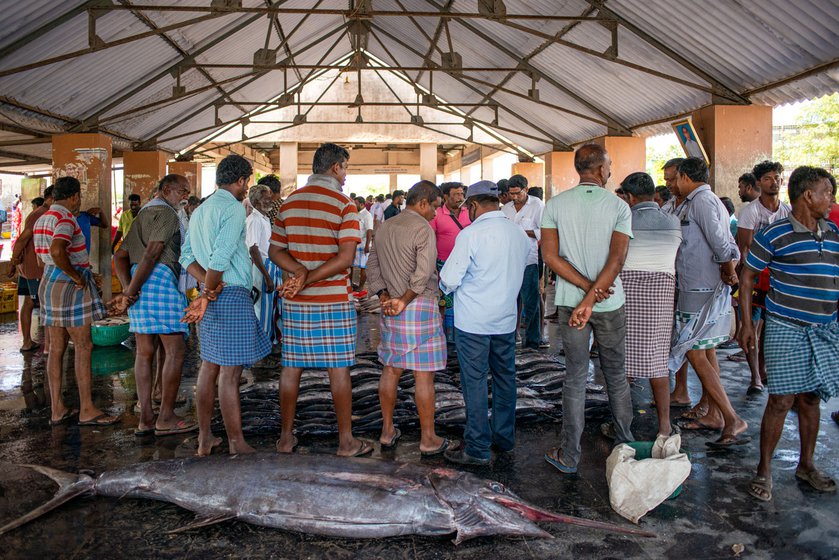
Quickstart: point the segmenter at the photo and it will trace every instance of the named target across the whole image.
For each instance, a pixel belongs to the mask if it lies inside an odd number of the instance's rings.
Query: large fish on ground
[[[90,494],[113,497],[149,498],[173,503],[196,513],[196,521],[183,529],[188,529],[232,519],[263,526],[333,537],[374,538],[415,534],[429,536],[455,534],[455,544],[475,537],[497,535],[551,538],[533,521],[558,522],[638,536],[656,536],[650,533],[601,522],[555,514],[528,504],[497,482],[484,480],[465,472],[416,464],[364,459],[347,459],[329,455],[307,455],[255,454],[240,456],[220,456],[139,463],[104,473],[95,479],[83,474],[73,474],[38,466],[29,466],[56,481],[61,488],[50,502],[0,528],[2,534],[38,517],[79,495]]]

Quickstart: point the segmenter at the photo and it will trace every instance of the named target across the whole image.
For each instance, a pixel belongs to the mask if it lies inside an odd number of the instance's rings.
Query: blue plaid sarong
[[[181,322],[187,303],[186,295],[178,289],[178,279],[169,267],[158,262],[141,288],[138,300],[128,310],[130,325],[129,331],[138,334],[161,334],[188,333],[189,329],[188,325]],[[138,265],[133,265],[131,269],[132,277],[135,273]]]
[[[288,367],[332,368],[351,366],[355,361],[357,316],[353,302],[322,304],[302,304],[283,300],[282,325],[282,365]]]
[[[769,314],[765,321],[765,338],[764,343],[768,393],[773,394],[795,394],[815,392],[825,401],[832,397],[839,396],[839,323],[833,322],[828,324],[803,326]]]
[[[52,265],[46,265],[40,285],[38,295],[40,302],[40,318],[43,326],[71,327],[82,327],[104,318],[107,314],[106,308],[95,287],[91,271],[87,268],[76,268],[86,279],[85,289],[78,289],[72,279],[56,266]]]
[[[262,287],[257,300],[254,305],[256,314],[262,329],[268,336],[272,344],[279,342],[280,336],[280,332],[279,323],[281,319],[281,303],[277,291],[268,292],[264,279],[260,273],[259,278],[259,285]],[[264,264],[276,288],[282,286],[283,281],[282,274],[282,270],[271,261],[270,258],[266,258]]]
[[[267,356],[271,349],[271,344],[256,318],[249,290],[240,286],[228,286],[223,288],[216,301],[209,302],[203,319],[199,322],[200,355],[202,360],[221,366],[248,366]]]

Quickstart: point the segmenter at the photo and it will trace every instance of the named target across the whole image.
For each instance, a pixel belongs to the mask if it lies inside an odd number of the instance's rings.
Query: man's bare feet
[[[722,437],[731,436],[737,437],[748,429],[748,424],[740,417],[738,415],[733,426],[730,430],[727,425],[723,430]]]
[[[229,449],[229,453],[232,455],[240,455],[256,453],[256,450],[249,445],[243,440],[239,441],[230,440],[228,443]]]
[[[284,442],[282,438],[276,441],[276,448],[277,452],[286,454],[293,453],[298,444],[298,440],[297,437],[292,435],[290,439],[290,445],[288,441]]]
[[[204,457],[209,456],[214,448],[220,446],[223,440],[219,437],[211,436],[206,439],[199,438],[199,442],[198,449],[196,455],[200,457]]]
[[[435,435],[435,436],[427,441],[423,439],[420,443],[419,450],[423,453],[433,452],[439,449],[443,444],[444,438]]]
[[[339,445],[336,455],[342,457],[358,457],[366,455],[373,451],[373,447],[365,441],[353,438],[348,446],[344,447]]]

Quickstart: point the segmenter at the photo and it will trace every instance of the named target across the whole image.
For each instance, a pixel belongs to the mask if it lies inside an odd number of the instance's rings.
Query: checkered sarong
[[[127,310],[130,322],[130,332],[141,334],[163,334],[188,333],[189,329],[188,325],[181,322],[187,302],[185,294],[181,293],[178,288],[178,280],[172,270],[164,264],[157,263],[141,288],[138,300]],[[138,265],[133,265],[131,271],[134,276]]]
[[[199,324],[200,354],[202,360],[221,366],[248,366],[258,361],[270,353],[271,345],[267,336],[261,328],[256,318],[249,290],[240,286],[228,286],[223,288],[216,301],[210,302],[203,318]]]
[[[52,265],[46,265],[44,273],[39,288],[38,296],[40,303],[42,325],[46,326],[67,327],[79,327],[89,325],[98,320],[105,318],[107,314],[105,306],[96,290],[92,274],[90,270],[86,268],[77,269],[84,277],[86,281],[85,289],[78,289],[72,279],[57,267]]]
[[[384,365],[419,371],[437,371],[445,368],[447,358],[445,338],[437,299],[417,296],[400,315],[392,317],[382,314],[380,320],[381,336],[377,354]]]
[[[815,392],[825,401],[832,397],[839,396],[839,323],[835,322],[823,325],[816,324],[807,326],[799,325],[770,314],[766,316],[764,347],[769,394],[795,394]]]
[[[304,304],[283,300],[282,320],[282,365],[288,367],[332,368],[351,366],[355,361],[357,316],[353,302],[322,304]]]
[[[362,243],[357,246],[356,252],[352,267],[362,269],[366,269],[368,258],[368,254],[364,252],[364,244]]]
[[[729,339],[732,311],[730,300],[731,288],[720,282],[713,291],[680,291],[678,295],[675,315],[676,323],[668,363],[670,371],[678,371],[685,361],[687,352],[693,350],[705,350],[714,348]]]
[[[262,329],[268,336],[272,344],[279,342],[280,336],[279,322],[281,321],[281,306],[280,299],[276,290],[268,293],[264,278],[260,274],[259,279],[261,290],[255,306],[255,311]],[[283,285],[282,270],[271,261],[270,258],[266,258],[264,264],[276,289]]]
[[[669,354],[673,322],[673,306],[675,294],[675,275],[663,272],[656,272],[625,270],[620,275],[626,299],[626,376],[633,378],[648,378],[669,377],[667,362]]]

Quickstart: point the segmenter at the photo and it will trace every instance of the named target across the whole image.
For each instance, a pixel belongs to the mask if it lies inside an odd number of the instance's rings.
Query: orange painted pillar
[[[711,186],[719,196],[728,196],[737,202],[738,178],[743,173],[750,172],[756,163],[772,157],[772,107],[759,105],[738,106],[734,105],[712,105],[696,111],[692,114],[693,124],[711,162]]]
[[[513,164],[511,170],[511,176],[518,174],[525,176],[528,182],[528,188],[535,187],[545,187],[545,167],[543,163],[535,162],[518,162]]]
[[[138,194],[141,198],[141,203],[145,204],[154,196],[157,185],[162,177],[166,174],[168,154],[161,151],[127,151],[123,153],[124,175],[124,188],[122,205],[124,209],[128,207],[128,197],[132,194]]]
[[[187,161],[175,161],[168,164],[168,173],[173,174],[177,174],[187,177],[192,190],[192,195],[202,198],[202,166],[199,162]]]
[[[95,207],[103,209],[106,217],[110,218],[112,211],[112,146],[110,137],[99,133],[84,133],[56,135],[52,137],[53,175],[55,179],[64,176],[71,176],[77,178],[81,184],[81,207],[83,211]],[[102,224],[107,227],[92,228],[91,235],[90,260],[92,271],[102,275],[103,298],[107,301],[111,298],[111,232],[109,224]]]
[[[570,151],[556,151],[547,153],[543,156],[545,160],[545,201],[556,195],[577,185],[579,181],[579,177],[574,167],[574,152]]]
[[[607,189],[613,191],[617,189],[625,177],[632,173],[646,170],[646,138],[630,136],[604,136],[594,140],[594,142],[604,146],[611,158],[611,176],[607,184]]]

